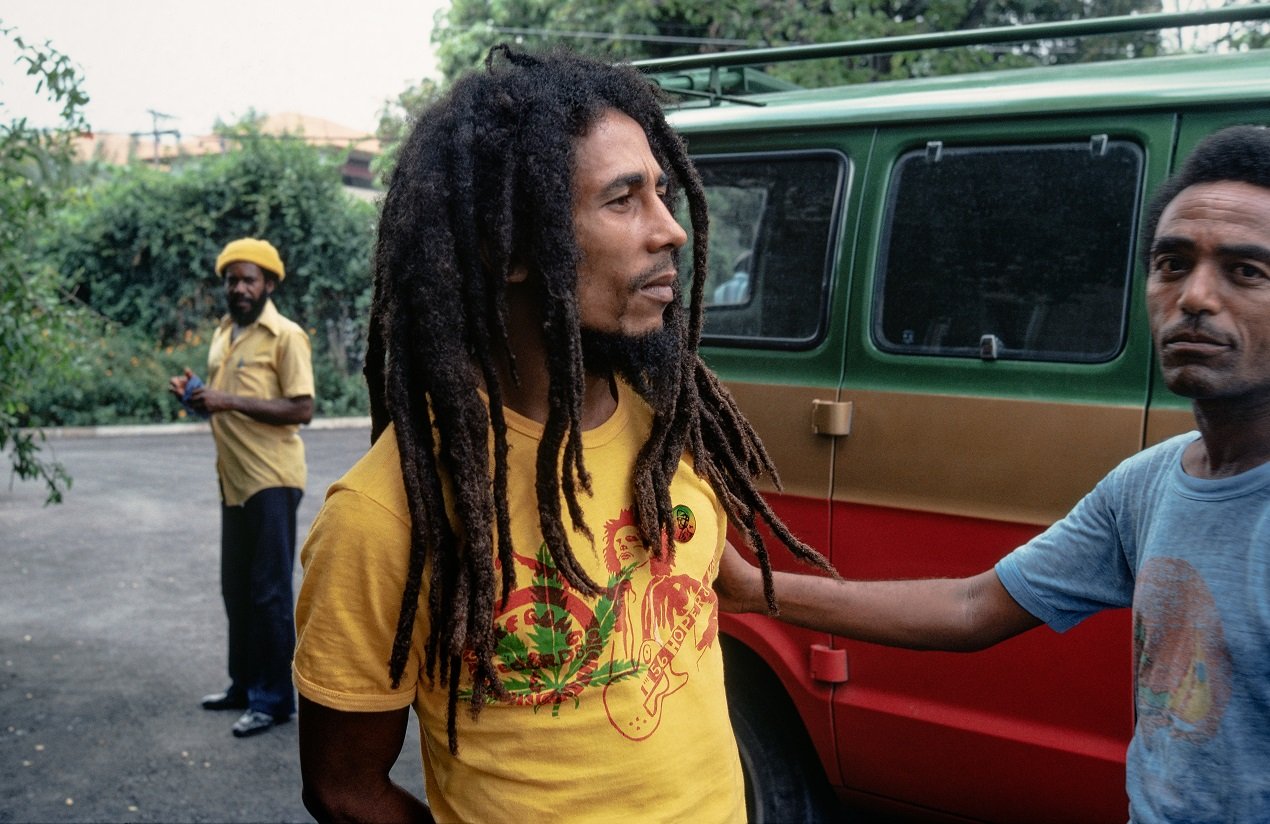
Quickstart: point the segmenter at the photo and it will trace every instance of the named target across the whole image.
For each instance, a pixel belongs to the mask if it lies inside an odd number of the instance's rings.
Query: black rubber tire
[[[747,816],[750,824],[794,824],[804,822],[832,822],[841,820],[841,813],[810,740],[794,707],[775,675],[752,651],[732,639],[724,637],[723,646],[729,709],[745,778]]]

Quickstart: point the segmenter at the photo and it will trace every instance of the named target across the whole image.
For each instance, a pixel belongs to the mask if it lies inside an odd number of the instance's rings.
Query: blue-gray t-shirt
[[[1136,725],[1127,755],[1127,786],[1133,822],[1270,822],[1270,463],[1233,477],[1205,481],[1185,474],[1180,463],[1184,448],[1198,437],[1192,433],[1169,440],[1127,459],[1100,482],[1065,518],[997,563],[996,571],[1004,586],[1022,607],[1060,633],[1103,608],[1133,606]]]

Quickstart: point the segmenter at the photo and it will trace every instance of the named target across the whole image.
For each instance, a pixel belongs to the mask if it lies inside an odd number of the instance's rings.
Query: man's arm
[[[191,394],[191,405],[210,414],[227,411],[238,411],[260,422],[273,425],[307,424],[312,420],[313,398],[307,395],[290,398],[264,399],[242,396],[202,387]]]
[[[906,648],[966,651],[981,650],[1043,623],[1011,598],[992,568],[970,578],[897,581],[845,581],[804,574],[775,572],[775,588],[782,621],[863,641]],[[730,543],[725,546],[716,587],[723,610],[733,612],[766,612],[760,571],[743,559]]]
[[[318,822],[423,822],[431,824],[434,820],[426,805],[390,779],[389,773],[401,750],[408,722],[409,708],[384,712],[345,712],[328,708],[299,696],[299,745],[303,786],[302,798],[306,808]]]

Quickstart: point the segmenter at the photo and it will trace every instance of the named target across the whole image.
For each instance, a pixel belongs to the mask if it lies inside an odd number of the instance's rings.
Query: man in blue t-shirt
[[[979,650],[1044,623],[1061,632],[1104,608],[1133,607],[1136,727],[1127,756],[1127,788],[1134,822],[1269,821],[1270,817],[1270,129],[1231,127],[1208,137],[1152,200],[1146,225],[1147,301],[1153,337],[1168,388],[1192,400],[1199,431],[1174,438],[1127,459],[1101,481],[1066,517],[980,575],[962,579],[854,583],[778,572],[775,586],[784,621],[864,641],[921,649]],[[717,586],[722,607],[733,611],[766,611],[759,574],[728,547]]]

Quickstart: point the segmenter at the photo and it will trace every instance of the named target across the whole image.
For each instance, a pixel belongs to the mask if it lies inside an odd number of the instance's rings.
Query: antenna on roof
[[[174,116],[160,112],[153,109],[146,109],[152,118],[152,128],[151,132],[154,142],[154,162],[157,167],[159,160],[159,149],[161,136],[169,134],[174,135],[178,143],[180,139],[180,131],[176,129],[159,129],[159,121],[178,119]]]

